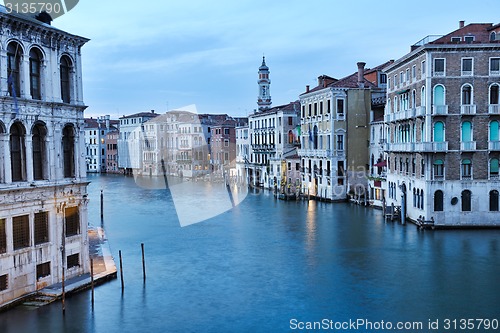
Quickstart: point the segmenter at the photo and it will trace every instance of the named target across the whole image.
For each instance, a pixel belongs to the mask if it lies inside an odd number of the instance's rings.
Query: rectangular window
[[[308,106],[308,115],[310,118],[311,114],[312,107],[310,103]]]
[[[438,58],[434,59],[434,75],[437,76],[444,76],[445,74],[445,59],[441,58]]]
[[[225,147],[229,147],[229,140],[225,139],[224,141],[224,145]]]
[[[67,237],[79,234],[80,232],[80,223],[78,207],[69,207],[65,209],[65,217],[66,237]]]
[[[426,73],[426,64],[425,60],[421,62],[421,76],[424,77]]]
[[[14,250],[25,248],[30,246],[30,241],[29,236],[30,238],[29,223],[29,215],[25,215],[21,216],[13,217],[13,244]]]
[[[314,103],[314,116],[317,116],[318,112],[318,107],[317,103]]]
[[[35,240],[35,245],[36,245],[49,242],[48,216],[48,212],[40,212],[34,214],[34,226],[35,236],[34,234]]]
[[[451,37],[451,42],[457,43],[455,42],[461,42],[461,37]]]
[[[500,58],[490,58],[490,75],[500,75]]]
[[[387,75],[382,73],[381,75],[380,73],[380,84],[386,84],[387,82]]]
[[[293,117],[288,117],[288,125],[291,126],[293,125]]]
[[[73,268],[74,267],[78,267],[80,266],[79,257],[79,253],[78,253],[71,255],[67,256],[67,269]]]
[[[4,219],[0,219],[0,254],[2,253],[6,253],[7,246],[6,235],[6,220]]]
[[[337,150],[344,150],[344,135],[337,135]]]
[[[406,81],[408,82],[410,79],[410,69],[406,69],[406,73],[405,80]]]
[[[225,162],[229,162],[229,153],[227,152],[225,152],[224,155]]]
[[[305,116],[305,105],[303,105],[302,108],[302,118],[306,117]]]
[[[471,58],[462,58],[462,75],[464,76],[468,76],[473,75],[473,59]]]
[[[6,274],[0,276],[0,291],[3,291],[8,289],[8,275]]]
[[[343,118],[344,116],[344,100],[342,99],[337,99],[337,117],[339,118]]]
[[[415,79],[416,77],[416,65],[413,65],[412,68],[412,79]]]
[[[227,135],[231,134],[230,133],[230,129],[229,128],[225,128],[224,130],[224,134]]]
[[[50,262],[45,262],[47,263],[40,264],[36,266],[36,274],[37,280],[44,277],[49,276],[50,276],[51,272],[50,267]]]
[[[464,42],[468,43],[472,43],[474,41],[475,37],[473,36],[464,36]]]

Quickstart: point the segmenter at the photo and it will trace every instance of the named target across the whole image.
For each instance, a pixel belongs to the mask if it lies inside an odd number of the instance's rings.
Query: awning
[[[379,162],[373,165],[376,167],[386,167],[387,165],[387,161],[384,160],[384,161]]]

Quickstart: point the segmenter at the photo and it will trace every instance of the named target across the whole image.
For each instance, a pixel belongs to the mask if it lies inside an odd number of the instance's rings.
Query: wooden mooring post
[[[103,212],[104,208],[103,197],[103,190],[101,190],[100,195],[100,208],[101,220],[103,220]]]
[[[91,284],[91,300],[92,310],[94,307],[94,273],[93,264],[93,260],[91,257],[90,262],[90,266]]]
[[[121,250],[119,250],[119,255],[120,269],[120,273],[121,283],[122,293],[124,290],[124,285],[123,270],[122,257]]]
[[[144,243],[141,243],[142,256],[142,260],[143,276],[143,281],[146,282],[146,271],[145,260],[145,256]]]

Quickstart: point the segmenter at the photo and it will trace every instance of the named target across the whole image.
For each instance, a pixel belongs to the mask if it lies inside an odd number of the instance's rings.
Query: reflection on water
[[[238,184],[231,183],[206,181],[197,179],[188,179],[171,176],[159,177],[135,176],[134,177],[136,184],[145,189],[152,189],[169,191],[173,201],[179,222],[182,227],[207,220],[223,213],[229,210],[243,201],[248,193],[248,188],[243,184]]]
[[[95,308],[92,312],[89,292],[84,292],[67,299],[66,317],[62,319],[60,303],[56,303],[39,309],[19,308],[0,315],[0,333],[71,332],[125,333],[135,332],[288,332],[290,319],[313,321],[328,318],[340,321],[359,318],[390,321],[408,320],[426,322],[430,319],[459,318],[499,318],[498,305],[500,267],[499,230],[419,231],[411,224],[405,226],[383,222],[380,211],[350,205],[277,200],[267,192],[251,191],[241,204],[202,223],[180,228],[175,207],[169,192],[163,189],[148,189],[138,186],[133,179],[120,176],[91,176],[89,216],[93,224],[100,224],[99,193],[102,188],[105,196],[105,215],[104,224],[115,259],[120,249],[123,255],[125,290],[122,295],[119,279],[97,287]],[[143,285],[140,243],[144,243],[146,252],[147,282]],[[211,188],[198,189],[210,193]]]

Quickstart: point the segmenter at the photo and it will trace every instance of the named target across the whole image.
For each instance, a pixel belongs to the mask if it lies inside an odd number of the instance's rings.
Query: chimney
[[[359,62],[357,63],[358,69],[358,87],[360,88],[364,88],[364,66],[367,64],[363,62]]]
[[[151,110],[151,113],[155,113],[155,110]]]
[[[308,85],[306,85],[306,93],[309,92],[310,88],[310,86]]]
[[[463,29],[465,25],[465,21],[461,20],[460,22],[459,20],[459,26],[460,30],[462,27]]]

